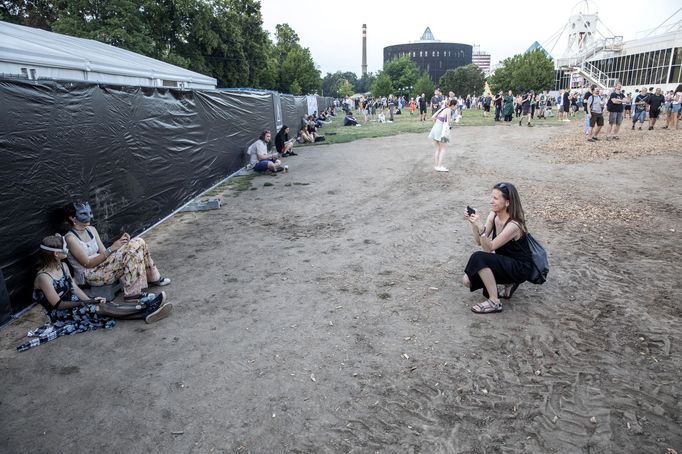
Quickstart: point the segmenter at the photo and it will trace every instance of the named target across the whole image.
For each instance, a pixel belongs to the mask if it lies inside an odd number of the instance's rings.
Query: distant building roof
[[[553,58],[539,42],[535,41],[531,45],[526,51],[525,53],[528,53],[534,51],[538,49],[541,49],[545,55],[549,58],[553,60]]]
[[[26,76],[33,79],[72,80],[118,85],[123,85],[199,89],[214,89],[217,83],[216,79],[177,66],[93,40],[78,38],[0,21],[0,74]]]
[[[430,29],[431,28],[427,26],[420,40],[425,41],[435,41],[435,39]]]

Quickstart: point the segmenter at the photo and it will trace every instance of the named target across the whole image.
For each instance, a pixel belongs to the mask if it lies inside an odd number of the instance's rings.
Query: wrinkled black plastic
[[[105,241],[124,230],[136,234],[163,218],[221,179],[241,168],[246,162],[245,151],[263,129],[275,130],[272,93],[184,91],[158,88],[117,87],[68,82],[0,80],[0,211],[3,221],[0,225],[0,268],[4,274],[14,313],[28,305],[35,268],[35,256],[41,238],[55,232],[59,227],[55,213],[64,204],[74,199],[89,200],[96,218],[95,224]]]

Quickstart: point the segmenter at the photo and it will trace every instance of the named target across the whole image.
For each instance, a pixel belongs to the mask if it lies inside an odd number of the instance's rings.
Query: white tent
[[[38,79],[85,81],[104,84],[161,87],[192,89],[214,89],[217,83],[216,79],[138,54],[92,40],[73,37],[0,21],[0,74]]]

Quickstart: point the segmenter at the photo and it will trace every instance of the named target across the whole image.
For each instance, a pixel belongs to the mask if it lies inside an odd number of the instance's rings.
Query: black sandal
[[[500,294],[498,298],[507,299],[511,299],[511,298],[516,290],[520,284],[518,283],[513,283],[510,288],[505,285],[504,290],[505,288],[505,290],[504,294]]]

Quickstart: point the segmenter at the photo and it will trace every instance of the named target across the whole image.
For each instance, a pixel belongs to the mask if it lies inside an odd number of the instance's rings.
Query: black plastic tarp
[[[183,91],[159,88],[113,87],[82,83],[0,80],[0,209],[3,221],[0,225],[0,267],[5,277],[14,313],[29,304],[36,252],[41,238],[56,231],[55,210],[74,199],[90,200],[96,219],[95,224],[105,241],[122,230],[135,234],[152,225],[216,182],[245,165],[245,150],[264,128],[275,130],[272,94]]]
[[[283,120],[284,125],[288,125],[290,129],[289,133],[290,137],[295,137],[298,132],[300,122],[301,124],[302,112],[301,114],[297,111],[295,97],[292,95],[281,94],[280,99],[282,108]]]
[[[306,96],[295,96],[296,109],[297,113],[298,121],[298,127],[300,128],[301,124],[300,124],[302,119],[304,115],[308,115],[307,99]]]

